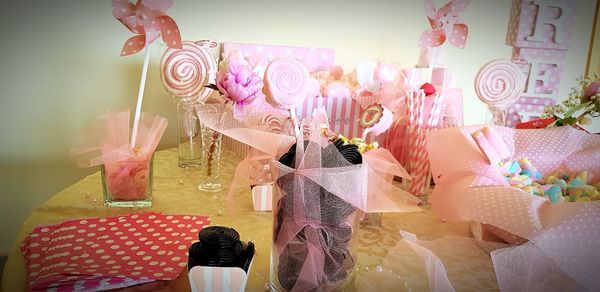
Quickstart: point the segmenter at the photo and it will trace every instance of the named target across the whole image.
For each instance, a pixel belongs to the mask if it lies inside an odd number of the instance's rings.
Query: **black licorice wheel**
[[[244,248],[239,236],[238,232],[231,228],[219,226],[212,226],[202,229],[199,233],[199,242],[192,245],[189,250],[190,258],[194,258],[199,265],[206,266],[232,267],[239,266]]]

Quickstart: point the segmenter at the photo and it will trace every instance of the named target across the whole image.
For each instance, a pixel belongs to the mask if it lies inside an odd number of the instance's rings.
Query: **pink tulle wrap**
[[[258,119],[250,117],[244,121],[236,121],[233,117],[231,107],[227,105],[200,105],[198,109],[198,115],[204,124],[222,133],[257,149],[263,154],[248,157],[238,165],[232,186],[232,190],[241,186],[259,182],[274,181],[286,188],[288,192],[293,189],[293,215],[285,219],[274,241],[274,250],[280,252],[301,230],[305,230],[307,253],[306,258],[298,259],[302,266],[292,291],[307,291],[313,289],[329,292],[331,288],[323,278],[323,264],[330,255],[326,244],[317,232],[322,226],[319,201],[305,195],[318,193],[321,188],[359,209],[365,212],[382,212],[419,211],[419,199],[393,186],[391,182],[393,175],[408,177],[405,170],[392,158],[390,153],[383,149],[366,153],[361,165],[352,165],[337,151],[328,152],[326,156],[322,156],[322,150],[332,143],[320,134],[323,125],[328,125],[327,116],[323,109],[317,110],[308,126],[310,140],[302,156],[296,152],[296,165],[294,169],[276,161],[296,141],[292,136],[267,132],[259,129],[250,121]],[[254,115],[261,116],[260,111],[254,111]],[[232,192],[230,192],[228,201],[231,202]]]
[[[474,126],[433,131],[428,134],[427,146],[431,160],[431,167],[436,186],[430,200],[433,209],[440,218],[451,220],[470,220],[491,225],[509,233],[530,240],[524,245],[497,250],[491,254],[501,290],[511,291],[516,290],[537,291],[560,290],[582,290],[600,287],[600,280],[594,272],[600,265],[600,249],[596,246],[600,239],[600,202],[578,202],[551,204],[546,198],[529,194],[510,186],[494,167],[488,163],[470,135],[481,127]],[[529,130],[518,130],[501,127],[493,127],[510,150],[511,158],[527,157],[545,176],[560,168],[568,172],[588,171],[588,180],[593,184],[600,180],[600,137],[569,127]]]
[[[146,194],[147,183],[149,178],[149,163],[169,121],[165,118],[147,113],[141,113],[137,142],[133,150],[130,145],[130,112],[128,111],[108,113],[97,118],[95,122],[79,134],[75,139],[71,152],[74,160],[80,167],[89,167],[104,164],[106,174],[107,186],[112,194],[119,199],[128,200],[134,200],[144,198]]]

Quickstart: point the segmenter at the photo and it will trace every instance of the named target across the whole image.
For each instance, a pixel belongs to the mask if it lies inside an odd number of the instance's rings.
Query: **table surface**
[[[25,291],[27,272],[19,247],[24,238],[37,226],[59,223],[68,219],[91,217],[104,217],[143,212],[161,212],[166,214],[209,215],[214,225],[233,227],[241,234],[241,240],[255,242],[257,250],[246,291],[264,291],[265,283],[269,282],[269,256],[272,234],[272,212],[253,212],[250,190],[241,190],[235,193],[236,212],[232,213],[220,212],[227,189],[217,193],[201,193],[195,188],[201,177],[200,169],[184,169],[177,166],[177,149],[169,149],[156,152],[154,163],[153,207],[144,209],[112,208],[103,206],[100,173],[94,173],[55,195],[35,210],[23,223],[7,260],[2,277],[2,291]],[[422,212],[380,214],[379,220],[372,220],[360,225],[358,237],[358,259],[355,271],[355,285],[359,291],[421,291],[429,289],[427,274],[423,262],[405,241],[401,241],[400,230],[413,233],[421,240],[431,240],[429,246],[444,263],[449,278],[456,291],[466,291],[499,290],[489,253],[471,240],[454,240],[451,245],[444,240],[453,236],[469,237],[469,224],[464,222],[443,222],[437,219],[427,205]],[[124,289],[135,290],[190,291],[186,273],[181,273],[177,279],[172,281],[162,281]],[[221,174],[226,188],[231,181],[236,166],[240,159],[228,149],[224,149],[221,162]],[[382,265],[388,253],[394,254]]]

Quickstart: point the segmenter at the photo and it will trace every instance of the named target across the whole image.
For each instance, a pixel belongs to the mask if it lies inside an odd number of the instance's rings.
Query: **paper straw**
[[[429,171],[429,167],[427,151],[425,146],[426,142],[426,133],[439,123],[439,119],[441,112],[442,96],[439,94],[435,94],[433,103],[427,125],[421,125],[418,138],[419,139],[414,151],[416,152],[415,159],[416,166],[410,170],[414,178],[410,190],[411,193],[418,196],[424,194],[424,190]]]
[[[149,60],[150,54],[150,43],[146,48],[140,83],[137,100],[132,132],[130,144],[131,148],[135,148],[138,130],[142,104],[148,67]]]

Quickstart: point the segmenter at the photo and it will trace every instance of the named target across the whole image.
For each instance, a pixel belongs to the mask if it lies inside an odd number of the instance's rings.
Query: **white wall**
[[[132,35],[111,14],[110,1],[38,0],[5,2],[0,12],[0,168],[1,195],[0,200],[0,253],[7,252],[21,223],[33,209],[52,195],[93,170],[78,169],[68,158],[69,142],[77,132],[102,112],[134,106],[143,54],[119,58],[121,46]],[[418,52],[416,41],[427,25],[421,1],[414,0],[328,1],[307,0],[299,1],[258,0],[254,1],[186,1],[178,0],[169,13],[178,23],[184,39],[193,40],[209,38],[213,40],[336,48],[337,60],[347,71],[357,62],[374,59],[398,63],[408,67],[415,64]],[[511,58],[511,48],[504,43],[511,0],[474,0],[462,15],[470,30],[466,50],[446,46],[447,67],[454,70],[455,85],[464,89],[465,123],[472,124],[484,122],[486,108],[475,96],[472,83],[476,72],[481,65],[494,58]],[[596,0],[578,0],[576,30],[568,55],[560,95],[566,95],[575,78],[584,72]],[[152,52],[144,109],[167,117],[172,120],[160,147],[169,147],[175,144],[175,107],[160,85],[158,66],[163,46]]]

